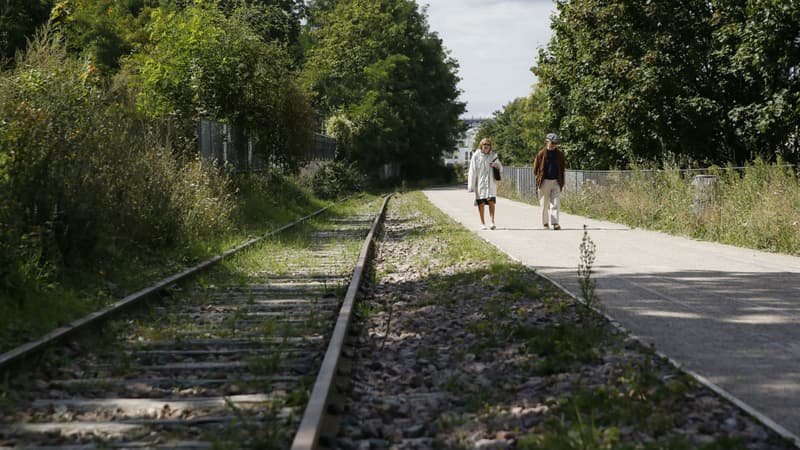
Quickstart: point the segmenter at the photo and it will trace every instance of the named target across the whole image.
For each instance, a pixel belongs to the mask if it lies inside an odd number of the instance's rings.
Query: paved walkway
[[[477,210],[473,205],[474,195],[461,187],[424,190],[425,194],[438,208],[506,253],[579,296],[577,269],[584,224],[596,248],[595,273],[596,293],[605,312],[639,338],[703,378],[763,416],[800,445],[800,344],[800,258],[751,250],[668,235],[562,213],[560,231],[541,229],[540,207],[498,198],[495,230],[481,230]]]

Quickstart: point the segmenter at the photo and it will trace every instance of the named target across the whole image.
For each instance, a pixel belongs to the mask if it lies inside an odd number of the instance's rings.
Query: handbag
[[[493,174],[494,178],[496,181],[500,181],[501,179],[501,174],[500,170],[496,167],[492,167]],[[493,164],[496,160],[497,161],[498,158],[497,157],[492,161]]]

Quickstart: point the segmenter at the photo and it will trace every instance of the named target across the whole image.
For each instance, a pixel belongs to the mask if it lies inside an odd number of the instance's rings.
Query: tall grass
[[[589,185],[577,192],[565,192],[561,200],[565,210],[574,213],[651,229],[744,247],[796,255],[800,255],[800,186],[793,168],[782,163],[772,164],[757,160],[741,169],[727,168],[712,168],[710,173],[717,177],[708,202],[695,209],[695,188],[692,184],[692,176],[675,169],[653,172],[637,171],[629,178],[619,178],[603,185]]]
[[[32,255],[53,268],[74,268],[122,244],[156,248],[184,239],[197,239],[219,231],[229,225],[233,205],[227,192],[225,175],[194,160],[177,158],[182,152],[165,144],[149,124],[139,119],[133,110],[94,78],[91,63],[70,58],[57,38],[45,30],[37,36],[12,71],[0,74],[0,180],[3,204],[1,215],[6,254]],[[18,252],[8,242],[25,241],[25,251]]]

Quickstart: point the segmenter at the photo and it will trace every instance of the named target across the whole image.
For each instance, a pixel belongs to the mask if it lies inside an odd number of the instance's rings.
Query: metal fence
[[[224,123],[204,119],[198,124],[199,152],[204,159],[232,167],[236,171],[254,171],[283,166],[285,159],[278,147],[270,146],[268,142],[261,141],[245,134],[242,130]],[[315,132],[304,159],[308,161],[334,160],[336,147],[335,139]]]
[[[318,160],[323,161],[332,160],[335,158],[336,146],[336,140],[329,136],[324,135],[314,132],[311,145],[306,155],[306,159],[313,161]]]
[[[532,167],[514,167],[504,166],[503,169],[502,179],[507,182],[514,188],[516,193],[521,197],[526,199],[533,200],[537,198],[537,190],[533,174]]]
[[[565,170],[565,182],[564,191],[578,191],[582,189],[585,184],[590,183],[598,185],[602,185],[607,184],[611,181],[615,181],[629,178],[633,173],[633,171],[605,171],[573,170]],[[504,167],[504,178],[511,181],[517,194],[524,198],[536,199],[537,195],[537,190],[533,173],[531,166],[526,167]]]
[[[603,185],[631,178],[636,171],[630,170],[565,170],[565,182],[564,191],[580,191],[586,184]],[[524,167],[503,167],[503,179],[509,181],[517,194],[522,198],[536,200],[538,196],[534,175],[531,166]],[[684,169],[679,171],[688,178],[708,174],[709,169]],[[743,170],[743,167],[734,167],[732,168],[719,168],[716,170]],[[638,172],[644,174],[650,173],[655,174],[659,171],[643,170]]]

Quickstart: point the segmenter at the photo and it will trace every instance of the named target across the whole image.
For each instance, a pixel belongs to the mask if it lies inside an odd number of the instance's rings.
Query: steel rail
[[[329,205],[312,213],[269,232],[260,237],[253,238],[222,253],[183,271],[163,279],[150,286],[135,292],[112,304],[71,322],[48,333],[40,338],[21,345],[7,352],[0,354],[0,371],[14,363],[32,355],[65,338],[85,329],[98,322],[109,319],[115,314],[140,302],[158,292],[218,263],[224,259],[264,239],[277,234],[306,221],[326,211],[334,205]]]
[[[375,236],[385,217],[387,204],[392,194],[386,196],[379,212],[375,219],[362,247],[353,275],[341,307],[329,344],[299,427],[291,447],[292,450],[310,450],[316,448],[323,425],[327,405],[335,379],[337,370],[353,311],[357,294],[371,254],[374,248]]]

